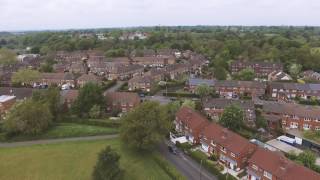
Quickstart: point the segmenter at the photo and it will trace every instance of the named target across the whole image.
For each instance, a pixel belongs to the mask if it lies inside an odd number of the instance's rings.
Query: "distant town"
[[[0,33],[0,155],[0,161],[4,163],[14,156],[16,164],[0,165],[0,169],[4,168],[16,168],[22,161],[17,155],[10,155],[10,150],[19,149],[31,159],[39,153],[55,153],[50,149],[55,147],[59,154],[58,159],[66,156],[58,148],[59,143],[63,142],[67,153],[79,150],[70,161],[86,164],[85,156],[97,158],[98,152],[108,145],[98,156],[97,165],[92,158],[82,178],[69,173],[61,179],[97,179],[104,173],[109,173],[120,179],[195,179],[303,180],[320,180],[320,27],[250,27],[232,26],[228,27],[202,26],[181,27],[150,27],[142,28],[81,30],[49,32]],[[9,171],[4,173],[0,172],[0,179],[25,179],[31,175],[20,176]],[[35,147],[40,144],[46,146],[43,152],[22,148]],[[108,163],[103,161],[103,153],[117,160]],[[134,155],[126,149],[134,149],[148,156]],[[81,154],[82,148],[93,155]],[[70,170],[80,174],[81,170]],[[129,167],[137,161],[136,167]],[[40,159],[34,160],[43,163]]]

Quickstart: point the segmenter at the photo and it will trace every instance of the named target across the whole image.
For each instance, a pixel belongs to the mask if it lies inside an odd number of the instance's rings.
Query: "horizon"
[[[188,0],[190,1],[176,0],[172,1],[166,0],[157,0],[159,1],[145,0],[134,1],[126,0],[94,0],[90,1],[82,0],[50,0],[46,1],[34,0],[26,0],[22,2],[15,0],[0,0],[0,18],[2,19],[0,31],[32,31],[55,30],[78,29],[113,28],[164,26],[196,26],[198,25],[211,26],[310,26],[315,27],[320,26],[320,22],[316,18],[320,16],[320,3],[315,0],[259,0],[255,1],[249,0],[231,0],[227,1],[219,0]]]

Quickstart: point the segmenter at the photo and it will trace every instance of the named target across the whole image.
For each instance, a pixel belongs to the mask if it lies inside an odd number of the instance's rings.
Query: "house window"
[[[315,130],[320,130],[320,127],[318,125],[317,127],[316,125]]]
[[[252,168],[257,171],[258,171],[258,167],[254,164],[252,164]]]
[[[267,179],[272,179],[272,174],[266,171],[264,171],[264,177],[269,178]]]
[[[303,129],[305,130],[309,130],[311,127],[311,125],[307,124],[303,124]]]
[[[235,158],[235,154],[234,153],[230,153],[231,156]]]

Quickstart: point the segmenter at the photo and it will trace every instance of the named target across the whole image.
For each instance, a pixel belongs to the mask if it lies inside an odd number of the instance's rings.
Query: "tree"
[[[90,118],[95,118],[95,119],[100,117],[101,115],[101,110],[100,106],[96,105],[95,105],[90,109],[89,114]]]
[[[78,116],[82,117],[80,116],[88,115],[89,112],[94,105],[100,106],[101,108],[105,107],[105,100],[103,95],[102,94],[102,90],[100,86],[98,84],[94,83],[86,83],[79,91],[79,95],[72,107],[74,113],[75,112]]]
[[[120,135],[125,144],[132,148],[139,150],[151,150],[155,148],[155,145],[163,140],[171,128],[172,120],[170,120],[168,115],[164,108],[157,102],[149,101],[143,103],[132,111],[125,115],[122,119],[122,123],[120,131]]]
[[[4,121],[4,127],[5,131],[9,134],[16,134],[35,135],[39,134],[47,130],[52,121],[52,116],[49,109],[47,105],[40,102],[35,101],[31,99],[22,102],[14,106],[9,112],[6,117]]]
[[[213,69],[215,78],[219,80],[226,80],[227,76],[227,71],[222,67],[216,67]]]
[[[34,91],[32,95],[32,99],[35,101],[37,101],[44,104],[47,104],[50,111],[53,116],[53,118],[55,121],[59,113],[60,107],[60,92],[58,88],[56,87],[51,87],[47,90],[44,90]]]
[[[310,151],[304,151],[304,152],[299,154],[297,158],[298,162],[299,161],[305,166],[309,168],[312,168],[314,165],[316,161],[316,157],[315,154]]]
[[[300,64],[295,64],[295,63],[291,65],[290,64],[289,71],[290,75],[294,78],[297,78],[301,71],[302,67]]]
[[[0,65],[6,65],[15,64],[17,62],[16,55],[13,51],[9,50],[10,49],[1,48],[0,51]]]
[[[119,163],[120,159],[120,155],[114,150],[109,146],[108,145],[105,149],[100,152],[98,156],[98,160],[94,168],[92,176],[93,176],[93,180],[117,180],[122,179],[123,172],[120,168]]]
[[[206,84],[202,84],[198,86],[197,86],[195,90],[195,92],[201,99],[202,102],[203,98],[209,96],[212,92],[212,88],[211,88]]]
[[[219,123],[228,128],[235,131],[239,130],[242,126],[243,125],[244,113],[237,105],[232,104],[232,105],[229,106],[225,108],[223,113],[219,121]]]
[[[165,106],[167,113],[166,113],[169,117],[169,119],[173,121],[175,119],[175,115],[178,110],[179,110],[181,106],[180,101],[175,101],[171,102]]]
[[[31,85],[34,81],[39,79],[40,77],[40,73],[38,71],[29,69],[21,69],[17,71],[19,72],[14,73],[12,77],[12,83],[26,85]]]
[[[235,76],[235,79],[245,81],[250,81],[254,80],[255,76],[254,70],[251,68],[247,68],[242,70]]]
[[[185,102],[182,103],[182,106],[187,107],[194,109],[196,108],[196,105],[194,101],[187,99],[183,101]]]

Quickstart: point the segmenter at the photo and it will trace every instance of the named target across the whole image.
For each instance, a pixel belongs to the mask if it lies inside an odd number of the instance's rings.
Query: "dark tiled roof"
[[[215,85],[215,81],[211,79],[203,79],[195,78],[191,78],[188,80],[188,84],[191,86],[197,86],[203,84],[205,84],[209,86],[213,86]]]
[[[0,95],[12,95],[17,96],[15,97],[19,100],[31,97],[32,96],[32,92],[36,89],[30,88],[20,88],[4,87],[0,87]]]

